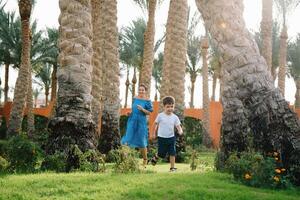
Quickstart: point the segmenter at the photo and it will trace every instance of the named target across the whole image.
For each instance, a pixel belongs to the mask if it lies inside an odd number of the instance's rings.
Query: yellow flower
[[[279,182],[280,178],[277,176],[275,176],[273,177],[274,181]]]
[[[281,171],[284,172],[287,170],[284,168],[282,168]]]
[[[274,152],[273,154],[275,157],[279,155],[277,152]]]
[[[280,159],[277,157],[275,157],[275,160],[278,161]]]
[[[281,173],[281,170],[279,169],[275,169],[275,172],[279,174]]]
[[[252,176],[248,173],[247,172],[244,176],[245,179],[247,180],[252,178]]]

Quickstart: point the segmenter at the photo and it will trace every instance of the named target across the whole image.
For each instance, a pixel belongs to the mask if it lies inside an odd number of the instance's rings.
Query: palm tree
[[[103,40],[103,55],[102,59],[103,75],[103,85],[106,85],[103,88],[103,103],[101,132],[99,142],[98,149],[103,153],[108,153],[112,149],[119,147],[120,141],[119,118],[120,116],[119,111],[120,107],[119,90],[119,75],[120,77],[118,46],[118,40],[117,17],[117,0],[104,0],[102,13],[103,19],[102,17],[104,29],[101,31],[104,31]]]
[[[160,93],[161,98],[165,97],[170,95],[174,97],[176,101],[175,108],[175,113],[179,116],[180,120],[183,120],[184,98],[184,92],[185,88],[184,85],[186,66],[187,41],[188,13],[188,8],[186,0],[171,0],[170,3],[167,22],[166,35],[166,39],[164,51],[164,56],[162,76],[162,84]],[[184,150],[185,146],[181,137],[177,144],[177,152]]]
[[[203,126],[204,128],[202,140],[203,144],[207,147],[211,147],[212,141],[210,136],[211,132],[210,125],[210,111],[209,107],[210,105],[209,96],[208,77],[208,71],[207,54],[209,46],[209,41],[207,36],[204,36],[201,40],[201,51],[203,63],[202,69],[203,85]]]
[[[300,2],[299,0],[275,0],[275,2],[279,11],[281,12],[283,21],[281,34],[280,37],[280,43],[279,62],[279,67],[278,82],[278,86],[283,95],[284,97],[285,95],[285,86],[286,66],[287,46],[287,41],[288,37],[287,32],[287,24],[286,26],[287,16],[288,12],[292,12],[298,5]]]
[[[295,108],[299,109],[300,107],[300,34],[299,32],[295,41],[289,44],[288,49],[288,64],[289,74],[293,77],[296,87],[296,92],[295,96],[296,100],[295,103]]]
[[[34,108],[33,102],[33,98],[32,81],[32,74],[31,67],[29,67],[28,72],[28,83],[26,105],[28,111],[27,114],[27,133],[30,139],[31,138],[32,138],[34,130],[35,130],[34,121],[33,106]]]
[[[190,75],[191,83],[191,92],[190,107],[193,108],[194,108],[194,96],[195,84],[197,76],[200,74],[201,70],[200,66],[199,68],[199,63],[201,58],[200,49],[200,37],[192,36],[192,37],[188,39],[187,52],[187,60],[186,64],[187,64],[186,72]]]
[[[92,41],[91,6],[90,1],[60,0],[59,2],[61,13],[59,19],[60,24],[59,45],[60,52],[59,55],[59,65],[57,78],[59,83],[59,88],[57,98],[57,105],[55,115],[50,121],[49,126],[51,133],[46,150],[47,154],[52,154],[56,151],[66,152],[70,156],[72,156],[71,145],[77,145],[83,151],[96,148],[95,131],[95,125],[92,119],[91,109],[92,69],[91,61],[92,57]],[[79,165],[75,160],[68,159],[68,167]]]
[[[41,91],[41,89],[36,88],[34,89],[33,90],[34,104],[35,109],[37,106],[37,100],[39,95]]]
[[[49,92],[51,88],[52,74],[52,68],[49,64],[45,63],[47,64],[40,66],[40,68],[36,69],[35,74],[36,74],[35,77],[39,80],[37,81],[33,81],[37,84],[42,88],[44,89],[45,93],[45,108],[48,104],[49,96]]]
[[[12,109],[10,114],[10,118],[9,123],[7,134],[11,136],[18,133],[21,129],[21,125],[23,116],[22,114],[24,107],[26,94],[28,86],[28,74],[30,66],[30,45],[31,47],[30,40],[30,18],[33,2],[32,0],[18,0],[19,7],[19,11],[21,19],[22,31],[22,48],[21,65],[14,92],[14,97]]]
[[[262,17],[260,29],[261,29],[262,43],[262,47],[261,52],[265,59],[267,63],[268,69],[271,73],[272,63],[272,20],[272,16],[273,0],[262,0]]]
[[[162,74],[163,58],[163,54],[164,53],[160,52],[157,57],[157,58],[154,59],[154,65],[152,69],[152,75],[155,81],[155,101],[159,100],[158,99],[158,94],[157,94],[160,90],[161,82],[162,78]]]
[[[103,12],[102,14],[101,9],[103,9],[103,3],[97,0],[93,0],[91,1],[92,7],[92,15],[93,37],[93,51],[92,64],[93,68],[92,79],[92,94],[93,98],[92,103],[92,111],[93,119],[96,124],[96,131],[97,137],[99,136],[101,129],[100,131],[101,125],[101,114],[102,110],[101,99],[103,83],[102,82],[102,73],[101,52],[104,51],[102,47],[103,45],[101,42],[103,41],[104,27],[102,21],[104,17]]]
[[[221,150],[224,160],[226,160],[231,151],[246,151],[250,144],[247,138],[253,136],[253,144],[255,149],[265,153],[276,150],[280,152],[283,164],[299,184],[300,176],[299,178],[300,170],[299,164],[300,154],[300,146],[295,145],[300,143],[300,128],[297,116],[291,110],[278,89],[274,87],[272,78],[267,69],[266,63],[260,54],[257,46],[249,32],[245,27],[245,23],[243,19],[243,2],[238,0],[196,0],[197,6],[202,15],[206,27],[212,36],[215,44],[218,44],[218,48],[222,57],[223,79],[224,88],[222,94],[223,113],[222,124]]]
[[[144,50],[142,67],[140,73],[140,78],[139,83],[141,83],[145,84],[148,89],[147,92],[148,97],[150,95],[151,87],[151,74],[153,65],[154,53],[154,46],[155,26],[155,15],[157,0],[133,0],[142,7],[146,7],[148,11],[148,18],[147,27],[145,31],[144,38]]]

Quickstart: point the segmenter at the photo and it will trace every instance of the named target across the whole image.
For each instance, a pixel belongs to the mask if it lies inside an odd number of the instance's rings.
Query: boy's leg
[[[168,152],[170,156],[170,170],[172,171],[176,170],[175,165],[175,161],[176,149],[175,145],[176,139],[175,137],[171,138],[170,139],[168,145]]]
[[[174,167],[175,165],[175,156],[170,156],[170,169],[176,168]]]

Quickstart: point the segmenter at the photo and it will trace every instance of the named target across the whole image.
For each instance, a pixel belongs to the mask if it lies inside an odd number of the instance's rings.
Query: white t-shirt
[[[179,125],[181,124],[179,119],[178,116],[172,113],[173,114],[168,115],[163,112],[161,113],[159,113],[155,121],[158,125],[158,137],[169,138],[174,137],[175,133],[174,130],[175,126]]]

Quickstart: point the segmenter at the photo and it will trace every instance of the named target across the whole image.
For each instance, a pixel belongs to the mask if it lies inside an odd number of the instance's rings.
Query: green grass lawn
[[[246,199],[253,200],[255,199],[260,200],[266,199],[273,200],[300,200],[300,189],[293,189],[276,191],[276,190],[252,188],[234,182],[230,175],[212,171],[213,153],[202,153],[200,159],[199,169],[195,172],[191,172],[188,164],[177,164],[178,172],[174,173],[168,172],[169,164],[160,164],[157,166],[148,166],[144,172],[139,174],[116,174],[108,172],[104,174],[94,173],[76,173],[64,174],[48,173],[24,175],[9,175],[0,177],[0,200],[15,199],[103,199],[107,200],[114,199],[161,199],[165,200],[178,199],[185,199],[190,200],[195,199],[199,200],[203,199],[228,200],[242,200]]]

